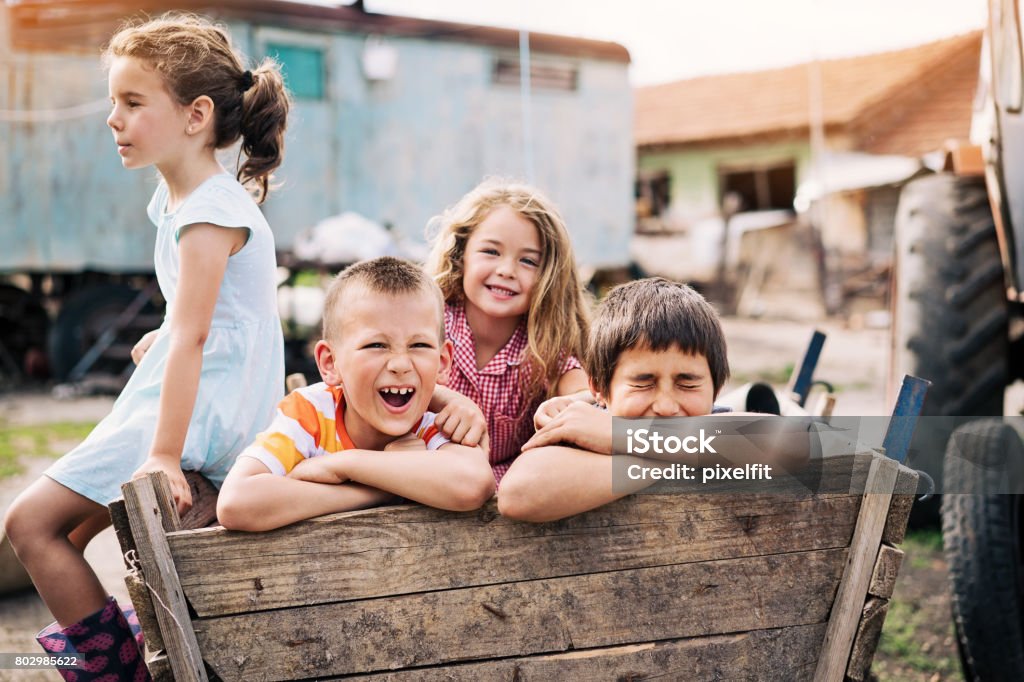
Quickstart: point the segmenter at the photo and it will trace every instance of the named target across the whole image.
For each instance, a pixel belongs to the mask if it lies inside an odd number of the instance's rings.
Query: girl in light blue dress
[[[164,324],[144,337],[132,351],[138,367],[111,411],[83,443],[52,466],[14,502],[5,521],[7,535],[57,622],[40,633],[40,642],[48,651],[77,647],[87,660],[82,669],[69,671],[78,681],[111,674],[126,679],[144,679],[145,670],[122,615],[82,556],[86,543],[111,521],[105,506],[118,496],[123,482],[156,470],[166,472],[180,512],[192,505],[183,470],[198,470],[219,486],[237,455],[271,419],[283,392],[283,341],[276,303],[274,238],[257,204],[266,198],[269,175],[281,162],[289,101],[278,66],[268,59],[254,71],[247,70],[223,29],[194,16],[168,15],[140,25],[127,27],[114,36],[106,52],[112,110],[107,120],[124,167],[134,169],[155,166],[162,178],[147,211],[157,230],[155,270],[168,307]],[[225,171],[214,154],[241,138],[244,157],[236,178]]]

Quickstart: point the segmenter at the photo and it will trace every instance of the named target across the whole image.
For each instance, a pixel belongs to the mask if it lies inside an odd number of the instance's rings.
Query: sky
[[[632,57],[631,78],[634,85],[643,86],[709,74],[766,69],[809,61],[897,49],[981,28],[985,22],[986,0],[364,0],[367,11],[517,28],[614,41],[627,47]]]

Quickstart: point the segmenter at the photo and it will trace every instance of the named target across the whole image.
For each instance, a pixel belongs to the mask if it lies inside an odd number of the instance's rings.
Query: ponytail
[[[239,167],[237,177],[241,183],[255,185],[257,204],[264,201],[270,189],[269,181],[272,173],[283,161],[284,136],[290,103],[279,66],[273,59],[266,58],[250,76],[253,85],[244,93],[241,109],[240,130],[242,141],[240,153],[246,157]]]

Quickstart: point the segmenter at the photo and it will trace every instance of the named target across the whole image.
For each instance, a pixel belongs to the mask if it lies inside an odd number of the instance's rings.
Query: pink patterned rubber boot
[[[46,652],[53,654],[77,653],[85,657],[80,667],[58,670],[63,679],[69,682],[151,682],[151,677],[146,667],[137,642],[128,623],[114,598],[110,597],[103,609],[64,629],[55,622],[43,629],[37,636],[37,640]]]

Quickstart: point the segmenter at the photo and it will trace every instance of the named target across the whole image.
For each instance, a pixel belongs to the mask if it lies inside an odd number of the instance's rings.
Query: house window
[[[578,83],[578,69],[575,65],[530,61],[530,84],[532,88],[568,91],[576,91]],[[492,78],[493,84],[516,86],[520,85],[521,70],[519,58],[499,57],[494,63]]]
[[[725,168],[719,170],[719,204],[728,193],[734,193],[740,197],[740,211],[783,210],[793,210],[793,204],[796,188],[795,162],[788,162],[779,164],[740,168]]]
[[[270,42],[266,47],[267,54],[281,63],[286,84],[291,94],[297,99],[320,100],[325,99],[325,78],[324,51],[318,48]]]
[[[644,218],[661,216],[667,209],[670,199],[670,177],[667,171],[659,171],[654,173],[641,173],[635,183],[636,214],[638,218]]]

